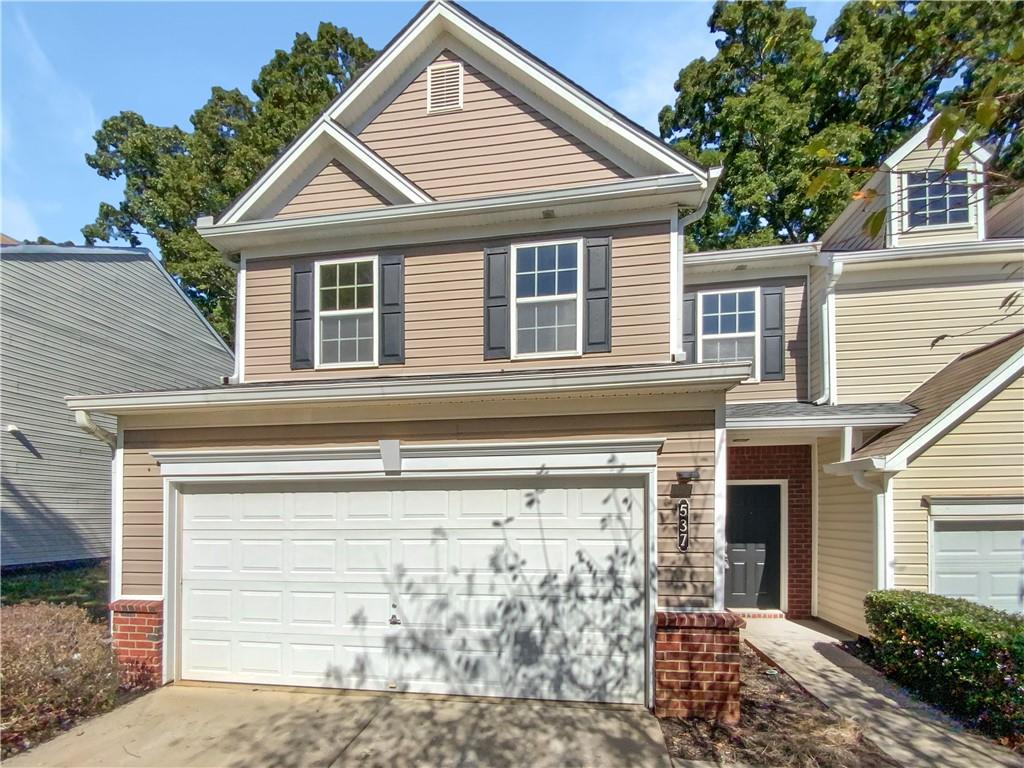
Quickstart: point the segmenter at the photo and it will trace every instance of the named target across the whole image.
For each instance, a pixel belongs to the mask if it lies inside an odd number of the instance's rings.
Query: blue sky
[[[94,219],[100,202],[119,203],[121,183],[102,179],[84,163],[84,155],[94,147],[90,137],[104,118],[125,110],[137,111],[152,123],[187,125],[190,114],[207,100],[212,85],[248,90],[251,80],[276,49],[289,49],[296,31],[314,32],[321,19],[345,26],[375,47],[382,47],[420,7],[420,3],[394,2],[362,3],[4,3],[0,4],[2,74],[0,99],[0,230],[19,239],[43,235],[57,241],[81,241],[80,227]],[[679,70],[693,59],[715,54],[714,39],[706,27],[711,2],[563,3],[466,2],[466,7],[605,101],[653,130],[659,108],[673,99],[672,87]],[[803,3],[818,21],[817,33],[822,36],[843,3]]]

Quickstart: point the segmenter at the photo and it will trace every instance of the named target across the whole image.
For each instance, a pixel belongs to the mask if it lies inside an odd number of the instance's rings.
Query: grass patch
[[[804,691],[792,678],[765,662],[747,646],[743,644],[741,667],[741,719],[738,725],[730,726],[697,719],[670,718],[661,721],[668,748],[673,757],[682,759],[712,761],[722,765],[739,764],[808,768],[893,768],[899,765],[866,738],[857,724],[834,713]]]
[[[0,605],[11,605],[30,602],[75,605],[85,609],[94,620],[106,621],[108,615],[109,591],[109,563],[105,561],[97,564],[49,566],[9,573],[0,577]]]

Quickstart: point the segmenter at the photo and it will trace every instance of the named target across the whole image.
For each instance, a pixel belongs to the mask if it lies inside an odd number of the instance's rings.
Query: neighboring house
[[[0,559],[4,567],[110,557],[111,543],[111,447],[84,432],[64,403],[65,396],[87,392],[101,394],[140,388],[211,386],[233,371],[232,353],[147,249],[5,245],[0,250],[0,322],[2,326],[2,373],[0,377],[0,423],[3,427],[2,462],[2,541]],[[98,415],[90,428],[115,428],[115,419]]]
[[[875,587],[873,494],[825,467],[852,458],[872,434],[909,423],[921,407],[906,396],[960,353],[1008,332],[1004,325],[931,349],[928,339],[950,329],[948,307],[910,325],[919,338],[862,333],[876,364],[859,373],[844,360],[867,359],[847,325],[868,302],[857,295],[906,278],[895,247],[833,256],[818,244],[684,255],[683,229],[702,215],[719,175],[680,155],[453,3],[431,1],[360,76],[219,218],[200,221],[200,233],[238,267],[237,373],[229,386],[69,398],[72,410],[117,416],[113,626],[162,638],[119,648],[162,682],[179,679],[646,703],[661,713],[738,717],[738,616],[727,607],[817,615],[855,627],[832,608]],[[954,281],[1022,248],[1017,240],[968,242],[924,257],[954,264],[899,290],[958,292]],[[966,306],[991,319],[1006,281]],[[884,327],[884,298],[862,321]]]

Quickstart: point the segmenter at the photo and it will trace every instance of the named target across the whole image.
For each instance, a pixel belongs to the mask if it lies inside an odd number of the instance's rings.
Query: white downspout
[[[824,369],[822,395],[814,401],[814,405],[836,405],[837,362],[835,348],[836,328],[835,305],[835,288],[843,272],[843,264],[835,261],[833,256],[830,263],[828,283],[826,287],[825,304],[821,307],[822,317],[822,363]]]
[[[709,167],[707,186],[699,206],[684,216],[677,215],[673,235],[675,240],[672,244],[672,251],[678,254],[678,264],[673,264],[670,282],[673,288],[671,305],[677,309],[673,314],[672,320],[671,338],[680,340],[671,348],[673,362],[686,362],[680,348],[682,331],[682,297],[685,291],[684,263],[685,241],[685,226],[699,220],[705,213],[712,194],[723,172],[723,167]]]

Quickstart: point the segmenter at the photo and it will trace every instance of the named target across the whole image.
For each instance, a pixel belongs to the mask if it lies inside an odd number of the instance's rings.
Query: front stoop
[[[163,601],[123,599],[112,602],[109,606],[112,616],[113,647],[118,660],[121,664],[123,682],[130,687],[152,688],[162,685],[163,618]]]
[[[656,617],[655,660],[655,714],[660,717],[699,717],[731,724],[738,723],[740,716],[740,629],[745,626],[744,618],[728,612],[709,612],[695,613],[658,611]]]

